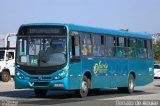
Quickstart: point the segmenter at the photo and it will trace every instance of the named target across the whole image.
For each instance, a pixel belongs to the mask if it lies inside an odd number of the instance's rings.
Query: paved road
[[[135,88],[135,92],[132,94],[128,94],[120,93],[116,90],[118,89],[102,89],[98,94],[89,96],[86,98],[76,98],[73,91],[58,91],[52,90],[54,91],[49,91],[46,97],[40,98],[36,97],[34,94],[33,90],[27,89],[22,89],[20,90],[14,89],[14,81],[6,82],[8,83],[2,82],[0,80],[0,105],[7,106],[28,105],[32,106],[33,105],[42,105],[40,106],[46,105],[50,106],[54,105],[59,106],[103,106],[121,106],[126,105],[131,106],[135,105],[140,106],[160,106],[160,79],[155,79],[154,82],[146,86],[141,87],[137,87]]]

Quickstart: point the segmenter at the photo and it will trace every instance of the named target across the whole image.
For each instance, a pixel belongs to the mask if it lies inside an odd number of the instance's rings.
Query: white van
[[[160,64],[154,64],[154,77],[156,78],[160,78]]]
[[[0,70],[1,80],[5,82],[8,82],[10,80],[11,76],[14,76],[15,70],[14,63],[15,65],[15,55],[16,39],[16,34],[12,33],[4,35],[0,35]]]

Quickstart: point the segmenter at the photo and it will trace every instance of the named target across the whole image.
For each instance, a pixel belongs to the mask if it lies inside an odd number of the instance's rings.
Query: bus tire
[[[123,93],[131,93],[129,94],[133,93],[135,84],[134,85],[135,79],[133,75],[134,74],[130,74],[128,81],[128,87],[118,87],[118,92]]]
[[[84,76],[82,80],[82,88],[80,90],[76,90],[76,94],[77,96],[82,98],[87,97],[89,89],[90,84],[89,86],[90,83],[90,79],[87,78],[87,76]]]
[[[47,92],[47,90],[45,89],[34,89],[35,95],[39,97],[43,97],[46,96]]]
[[[124,93],[125,91],[125,87],[118,87],[118,92],[120,93]]]
[[[89,92],[90,95],[97,95],[99,93],[100,89],[101,88],[98,88],[94,89],[90,89]]]
[[[7,71],[3,71],[1,77],[2,81],[7,82],[9,81],[11,77],[9,72]]]
[[[132,75],[134,74],[130,74],[129,76],[128,83],[128,87],[125,87],[125,91],[126,93],[130,93],[130,94],[134,92],[135,80],[134,76]]]

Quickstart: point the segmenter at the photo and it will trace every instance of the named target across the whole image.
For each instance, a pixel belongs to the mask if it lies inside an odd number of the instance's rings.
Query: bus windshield
[[[4,55],[5,51],[0,51],[0,61],[4,61]]]
[[[46,36],[42,35],[44,36],[19,36],[17,41],[18,45],[17,54],[17,63],[21,65],[27,66],[44,67],[48,67],[53,66],[62,65],[66,63],[66,37],[60,36],[59,37],[53,36]]]

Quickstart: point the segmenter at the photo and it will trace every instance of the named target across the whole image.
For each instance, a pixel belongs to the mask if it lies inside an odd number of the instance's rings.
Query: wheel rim
[[[134,89],[134,80],[132,78],[129,82],[129,87],[130,89]]]
[[[88,89],[88,86],[86,81],[83,81],[82,84],[82,92],[83,94],[87,93]]]

